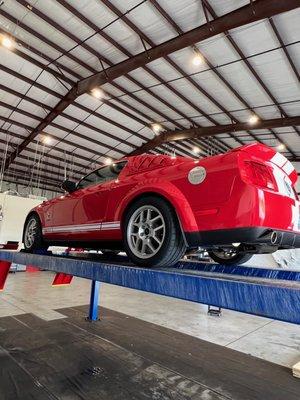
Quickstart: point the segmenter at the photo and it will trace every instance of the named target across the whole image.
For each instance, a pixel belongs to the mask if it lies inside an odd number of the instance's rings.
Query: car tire
[[[42,234],[42,230],[41,223],[39,217],[35,214],[31,214],[27,219],[25,224],[23,242],[25,251],[30,252],[37,250],[47,250],[48,246],[44,243]]]
[[[249,260],[250,260],[253,255],[253,254],[238,252],[236,254],[229,258],[224,257],[224,258],[220,256],[219,251],[217,255],[216,253],[212,251],[208,252],[211,259],[220,264],[227,265],[239,265],[243,264]]]
[[[154,268],[171,266],[175,264],[182,258],[186,251],[186,246],[176,213],[170,204],[163,199],[158,197],[149,195],[139,199],[131,205],[127,211],[122,225],[125,251],[130,259],[136,264],[145,267]]]

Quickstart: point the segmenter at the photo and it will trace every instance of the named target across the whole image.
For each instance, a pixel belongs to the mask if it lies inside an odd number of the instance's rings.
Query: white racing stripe
[[[270,160],[270,161],[274,163],[280,167],[282,167],[287,161],[286,157],[285,157],[281,154],[277,152]]]
[[[292,174],[292,173],[295,169],[292,163],[285,157],[281,154],[277,152],[270,160],[272,162],[278,166],[288,175]]]
[[[89,232],[103,230],[113,230],[120,229],[120,222],[118,221],[111,221],[113,222],[96,223],[92,224],[70,225],[51,227],[43,228],[42,230],[43,234],[52,233],[64,233],[64,232],[68,233],[85,232]]]
[[[294,167],[290,161],[286,161],[288,162],[281,168],[285,171],[285,172],[288,176],[289,175],[294,171]]]

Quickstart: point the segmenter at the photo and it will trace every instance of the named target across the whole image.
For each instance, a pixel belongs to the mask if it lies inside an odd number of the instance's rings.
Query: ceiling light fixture
[[[251,124],[253,124],[257,123],[259,119],[257,115],[254,114],[249,118],[248,122]]]
[[[281,143],[279,144],[278,144],[276,148],[278,151],[282,151],[286,150],[286,148],[285,144]]]
[[[155,123],[152,125],[152,129],[155,134],[157,134],[161,131],[162,127],[160,124],[156,123]]]
[[[201,54],[197,48],[195,48],[194,51],[194,56],[192,60],[193,65],[198,66],[202,64],[203,62],[203,58]]]
[[[104,94],[102,90],[98,88],[93,88],[91,91],[92,96],[98,99],[101,99],[102,98]]]
[[[197,154],[200,152],[200,148],[195,146],[194,148],[193,146],[193,152]]]
[[[111,158],[106,158],[104,162],[106,165],[111,165],[113,162]]]
[[[7,36],[3,36],[1,39],[1,42],[2,46],[7,48],[8,49],[12,49],[14,46],[14,41]]]
[[[50,137],[45,135],[46,136],[42,136],[42,139],[41,139],[44,144],[49,145],[51,144],[52,140]]]

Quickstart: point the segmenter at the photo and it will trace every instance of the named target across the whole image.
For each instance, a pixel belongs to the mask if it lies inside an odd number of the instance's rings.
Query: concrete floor
[[[207,316],[207,306],[138,291],[106,284],[102,284],[100,300],[102,306],[150,322],[163,326],[218,344],[282,365],[290,367],[300,360],[300,326],[271,320],[227,310],[223,310],[222,318]],[[37,272],[20,272],[9,275],[5,289],[0,295],[0,317],[28,313],[32,313],[43,319],[50,320],[65,317],[56,309],[88,304],[90,291],[90,281],[79,278],[74,278],[70,286],[51,287],[54,273],[43,271]]]

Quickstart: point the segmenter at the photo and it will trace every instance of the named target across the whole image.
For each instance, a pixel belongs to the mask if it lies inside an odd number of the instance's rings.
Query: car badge
[[[188,176],[188,180],[191,184],[196,185],[201,183],[205,180],[206,176],[206,169],[203,167],[199,166],[190,170]]]

